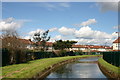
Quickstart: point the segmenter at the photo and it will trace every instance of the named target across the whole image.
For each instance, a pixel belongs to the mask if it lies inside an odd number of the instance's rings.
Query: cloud
[[[119,33],[113,32],[112,34],[113,38],[117,38],[119,35],[120,37],[120,35],[117,34]]]
[[[49,31],[52,32],[57,30],[57,28],[55,26],[54,28],[50,28]]]
[[[50,38],[50,42],[55,42],[57,40],[63,39],[61,40],[65,39],[60,35],[56,35],[55,37]]]
[[[31,31],[28,33],[27,34],[27,35],[21,37],[24,39],[29,39],[33,40],[33,37],[35,33],[41,33],[41,34],[46,31],[42,29],[37,29],[33,31]]]
[[[94,44],[101,45],[99,44],[104,45],[107,41],[107,44],[110,44],[108,45],[112,44],[113,40],[117,38],[118,36],[118,34],[114,32],[115,33],[109,34],[105,32],[95,30],[91,30],[93,29],[88,26],[84,26],[82,27],[78,30],[74,28],[70,28],[64,27],[59,28],[59,32],[63,35],[63,37],[61,37],[61,39],[66,40],[66,39],[73,40],[78,40],[78,43],[85,44]],[[64,37],[65,34],[65,37],[66,37],[68,38],[65,38]],[[73,36],[71,37],[67,37],[69,36]]]
[[[91,24],[93,24],[97,22],[95,19],[90,19],[86,21],[81,23],[80,25],[83,26],[87,26]]]
[[[119,5],[118,7],[119,2],[98,2],[97,5],[97,7],[99,7],[101,12],[114,11],[118,11],[118,9]]]
[[[33,37],[35,33],[39,33],[41,34],[46,31],[42,29],[37,29],[33,31],[30,31],[27,35],[22,38],[27,39],[29,39]],[[58,29],[55,27],[54,28],[50,28],[49,31],[52,32]]]
[[[94,32],[92,31],[90,27],[86,26],[87,27],[82,27],[78,30],[75,31],[75,37],[84,38],[89,38],[93,37]],[[92,36],[91,37],[91,35],[92,35]]]
[[[83,22],[80,24],[73,24],[73,25],[78,27],[83,26],[87,26],[93,24],[97,22],[95,19],[88,19],[88,20]]]
[[[63,26],[59,28],[55,27],[49,29],[50,31],[51,32],[56,31],[60,32],[55,35],[56,36],[51,37],[50,41],[54,42],[56,40],[61,40],[59,39],[66,40],[74,40],[78,41],[78,44],[85,44],[100,45],[105,45],[107,42],[107,45],[111,45],[114,40],[118,37],[118,34],[116,33],[115,32],[110,34],[108,33],[97,30],[94,30],[90,27],[86,25],[88,25],[93,24],[97,22],[95,19],[88,19],[87,21],[80,23],[82,24],[79,24],[83,26],[79,28],[79,29],[67,27]],[[38,30],[31,31],[27,34],[29,35],[24,37],[27,39],[31,37],[28,36],[33,36],[34,33],[39,32],[43,33],[45,30],[41,29],[36,29]]]
[[[69,28],[62,26],[64,27],[62,27],[58,30],[61,34],[66,35],[73,35],[75,31],[75,28]]]
[[[27,34],[31,36],[33,36],[35,33],[39,33],[40,32],[41,34],[46,31],[42,29],[36,29],[38,30],[31,31]],[[58,29],[55,27],[53,28],[51,28],[50,27],[49,32],[52,32]]]
[[[46,31],[42,29],[38,29],[34,31],[31,31],[27,34],[31,36],[32,36],[36,33],[40,33],[38,32],[42,33]]]
[[[76,30],[75,34],[75,38],[76,36],[79,40],[78,41],[79,44],[89,44],[100,45],[104,45],[107,41],[107,45],[111,45],[112,43],[118,36],[115,32],[111,34],[109,34],[105,32],[94,30],[93,30],[88,26],[84,27],[82,27],[78,30]]]
[[[66,40],[74,40],[79,42],[76,44],[85,44],[89,45],[87,44],[92,45],[106,45],[104,44],[108,45],[112,45],[112,43],[118,36],[119,35],[115,32],[111,34],[108,34],[108,33],[97,30],[93,30],[92,28],[88,26],[84,26],[79,29],[64,27],[65,26],[58,28],[60,29],[56,28],[52,28],[51,27],[50,32],[57,30],[60,34],[56,34],[55,36],[51,37],[50,42],[55,42],[55,40],[61,40],[59,39]],[[23,37],[26,39],[28,39],[32,37],[34,33],[39,32],[43,33],[45,30],[41,29],[36,29],[38,30],[30,31],[27,36]]]
[[[113,38],[112,34],[108,34],[108,33],[95,30],[93,30],[88,26],[84,27],[82,27],[78,30],[75,31],[75,37],[87,39],[112,39]]]
[[[27,39],[31,39],[31,37],[30,36],[26,36],[21,38]]]
[[[67,2],[60,2],[58,3],[43,3],[39,6],[42,7],[43,7],[51,11],[52,10],[61,10],[62,8],[62,10],[66,8],[69,8],[70,6],[71,5]]]
[[[0,21],[0,31],[5,31],[12,30],[16,30],[20,28],[21,27],[22,27],[23,22],[17,21],[13,18],[11,17],[9,18],[8,18],[4,20]]]
[[[1,20],[0,23],[0,31],[15,31],[22,27],[22,25],[26,22],[31,22],[31,20],[23,19],[16,19],[12,17],[9,17],[9,18]]]
[[[115,40],[111,39],[79,39],[77,44],[81,44],[90,45],[112,45],[112,42]]]

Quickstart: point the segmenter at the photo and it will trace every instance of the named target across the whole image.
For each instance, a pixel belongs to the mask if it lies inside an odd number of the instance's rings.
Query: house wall
[[[120,50],[120,43],[113,43],[113,50]]]
[[[85,48],[70,48],[70,51],[78,50],[82,50],[83,51],[85,50],[90,51],[88,50],[92,51],[91,50],[104,51],[110,51],[111,49],[99,48],[89,48],[91,49]]]
[[[50,52],[54,50],[54,48],[52,47],[48,47],[48,50],[46,51]]]
[[[103,48],[99,48],[98,51],[105,51],[107,50]]]
[[[35,48],[31,45],[27,45],[26,48],[31,49],[31,50]]]
[[[70,51],[79,50],[86,50],[86,48],[70,48]]]

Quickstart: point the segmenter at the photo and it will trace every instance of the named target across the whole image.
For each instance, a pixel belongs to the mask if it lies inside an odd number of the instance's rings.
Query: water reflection
[[[104,76],[104,75],[100,70],[97,64],[91,63],[71,63],[64,65],[60,67],[48,75],[46,78],[106,78],[106,76]],[[88,60],[92,60],[92,61],[94,60],[90,59]]]
[[[99,59],[95,57],[96,58],[89,58],[85,59],[87,58],[83,59],[77,60],[80,61],[97,61]]]

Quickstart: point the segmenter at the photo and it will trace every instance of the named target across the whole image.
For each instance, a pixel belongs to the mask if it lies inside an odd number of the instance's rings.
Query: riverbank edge
[[[49,67],[45,69],[38,74],[32,77],[33,78],[39,78],[43,79],[52,71],[59,67],[68,63],[74,62],[74,61],[85,58],[98,57],[102,57],[102,55],[95,55],[97,56],[90,55],[92,56],[83,57],[79,57],[71,59],[70,59],[63,61],[60,62],[52,65]]]
[[[102,55],[80,55],[78,56],[68,56],[62,57],[48,58],[40,59],[27,62],[29,63],[16,64],[2,67],[2,80],[6,79],[10,80],[14,79],[12,80],[17,79],[28,79],[28,80],[32,78],[38,78],[39,76],[39,75],[43,74],[49,69],[53,68],[53,66],[58,65],[59,62],[61,65],[66,63],[63,62],[69,63],[67,62],[72,62],[78,59],[82,59],[84,56],[84,58],[89,57],[99,57]],[[40,64],[42,61],[43,65]],[[30,66],[32,68],[27,68]],[[7,73],[5,75],[5,72],[9,72]],[[19,69],[20,71],[17,70]],[[36,65],[38,66],[35,66]]]
[[[98,65],[100,69],[108,78],[112,78],[118,80],[120,80],[120,71],[119,73],[120,67],[117,67],[110,64],[103,59],[101,58],[99,58],[98,61]],[[112,66],[112,70],[111,68]]]

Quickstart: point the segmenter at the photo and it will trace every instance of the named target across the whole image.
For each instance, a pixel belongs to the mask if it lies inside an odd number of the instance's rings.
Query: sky
[[[117,37],[118,36],[116,32],[118,32],[118,3],[114,2],[3,2],[2,5],[2,19],[4,19],[0,21],[0,31],[13,30],[17,30],[21,38],[28,39],[32,38],[33,34],[40,31],[42,33],[47,30],[49,30],[49,34],[51,37],[50,42],[55,42],[53,41],[61,39],[64,40],[74,40],[79,42],[76,44],[98,45],[112,45],[112,43]]]

